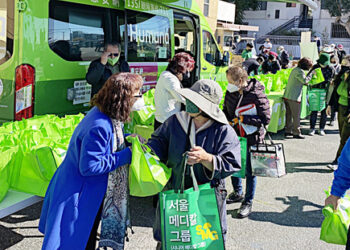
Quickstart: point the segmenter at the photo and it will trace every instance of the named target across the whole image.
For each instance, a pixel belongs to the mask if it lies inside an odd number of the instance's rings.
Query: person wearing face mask
[[[225,199],[227,192],[225,186],[225,178],[240,170],[240,144],[236,133],[228,123],[225,115],[219,107],[220,102],[223,96],[222,90],[218,83],[212,80],[203,79],[198,81],[189,89],[179,89],[178,92],[185,100],[186,104],[186,111],[179,112],[167,119],[152,135],[147,144],[168,167],[172,168],[172,175],[168,185],[170,189],[178,188],[183,173],[181,167],[184,152],[188,152],[188,165],[193,165],[193,169],[197,180],[200,184],[210,183],[215,190],[224,241],[226,238],[227,229],[226,216],[227,216]],[[156,213],[156,221],[153,229],[154,237],[158,242],[158,249],[160,249],[161,240],[159,210],[159,206]],[[193,187],[191,176],[189,171],[185,171],[185,189]]]
[[[115,42],[107,42],[104,47],[104,51],[101,57],[91,62],[86,77],[87,82],[92,85],[91,96],[92,97],[99,91],[110,76],[117,73],[122,72],[130,72],[130,68],[128,63],[121,57],[121,51],[120,44]]]
[[[248,59],[253,57],[252,51],[253,47],[253,44],[249,43],[247,43],[246,48],[247,49],[243,50],[242,55],[241,55],[244,60],[248,60]]]
[[[300,59],[297,66],[292,70],[287,83],[283,97],[286,108],[286,114],[285,137],[288,138],[293,137],[297,139],[306,139],[301,133],[300,124],[300,120],[301,106],[303,86],[308,84],[312,77],[312,74],[306,76],[305,71],[307,71],[312,67],[312,63],[311,59],[305,57]]]
[[[272,54],[269,54],[268,59],[262,65],[262,70],[263,74],[267,74],[269,73],[276,74],[277,72],[277,71],[281,70],[281,68],[280,64],[276,58],[276,56]]]
[[[317,61],[317,62],[310,70],[308,74],[309,75],[316,69],[320,67],[325,80],[322,82],[318,84],[310,86],[312,87],[310,88],[323,89],[329,89],[329,86],[335,74],[335,71],[333,67],[330,62],[330,55],[326,53],[322,53]],[[319,111],[312,111],[310,117],[310,129],[309,136],[313,136],[316,132],[315,128],[317,120],[318,112]],[[326,109],[325,107],[325,109],[321,111],[320,128],[319,134],[320,136],[324,136],[325,134],[324,129],[326,125],[327,116]]]
[[[247,138],[247,147],[263,142],[265,135],[265,127],[270,123],[270,107],[269,102],[264,92],[265,90],[264,85],[255,79],[253,78],[249,80],[246,72],[240,67],[235,66],[229,68],[226,73],[226,75],[228,82],[227,90],[224,102],[223,111],[228,119],[231,123],[238,135]],[[243,195],[242,178],[232,177],[231,178],[234,191],[228,196],[227,201],[228,204],[243,201],[238,211],[237,218],[245,218],[251,213],[253,200],[255,193],[257,178],[252,175],[252,167],[250,161],[250,154],[248,149],[246,169],[246,191],[244,197]],[[236,114],[236,109],[250,104],[254,104],[257,111],[257,115],[245,115],[237,117]],[[251,134],[241,134],[239,127],[241,123],[257,127],[257,130]]]
[[[340,72],[336,76],[333,82],[334,84],[334,89],[330,100],[327,109],[327,114],[331,114],[331,107],[334,106],[336,111],[338,111],[338,120],[340,139],[340,144],[337,151],[335,160],[330,164],[326,166],[334,171],[337,167],[337,161],[345,144],[348,139],[350,135],[350,74],[350,55],[346,55],[341,64],[341,68]]]
[[[64,160],[51,180],[45,196],[39,223],[39,231],[45,234],[42,249],[96,249],[96,237],[100,219],[102,214],[102,223],[100,237],[100,247],[110,247],[109,242],[118,243],[120,247],[123,246],[126,229],[129,221],[127,203],[128,205],[128,166],[131,162],[132,154],[130,147],[126,147],[123,131],[123,123],[128,120],[131,111],[136,101],[141,98],[140,89],[144,83],[142,77],[136,74],[126,73],[120,73],[111,76],[91,101],[92,108],[78,125],[73,134]],[[118,204],[108,202],[112,199],[119,200]]]
[[[181,106],[185,104],[185,99],[177,92],[183,87],[181,81],[185,78],[190,78],[190,73],[194,68],[195,63],[192,56],[185,52],[180,52],[175,55],[171,60],[168,65],[166,70],[162,72],[156,84],[154,97],[156,110],[155,113],[155,119],[154,128],[156,129],[167,119],[171,116],[181,111]]]

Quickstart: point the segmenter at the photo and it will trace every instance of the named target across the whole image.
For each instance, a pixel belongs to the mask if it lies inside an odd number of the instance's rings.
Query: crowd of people
[[[236,218],[244,218],[251,214],[257,179],[253,174],[248,149],[246,167],[246,187],[244,195],[241,178],[231,176],[241,169],[241,152],[239,136],[247,138],[247,147],[263,142],[270,119],[270,105],[266,95],[264,85],[254,78],[248,79],[249,74],[268,73],[275,73],[282,68],[289,68],[289,54],[281,45],[276,53],[272,52],[272,44],[268,39],[261,49],[263,53],[256,59],[251,57],[251,48],[249,44],[242,55],[245,59],[242,66],[230,66],[226,72],[227,90],[222,111],[219,106],[224,94],[221,88],[214,80],[203,79],[196,82],[189,88],[184,88],[182,82],[187,79],[194,68],[195,62],[191,55],[183,52],[176,54],[170,61],[166,70],[160,74],[155,90],[155,115],[154,132],[148,142],[140,137],[141,141],[149,146],[162,162],[172,169],[172,176],[166,188],[175,189],[180,182],[182,175],[181,165],[184,153],[188,155],[188,165],[193,166],[194,173],[199,183],[209,183],[215,190],[224,241],[227,233],[226,212],[226,203],[241,202]],[[132,158],[132,151],[125,139],[126,136],[139,136],[135,134],[128,135],[123,132],[123,123],[128,121],[131,112],[143,108],[142,97],[140,92],[143,82],[142,77],[136,74],[129,73],[129,65],[120,56],[120,46],[116,43],[107,43],[101,58],[91,63],[86,77],[93,89],[92,108],[74,131],[68,148],[67,155],[50,182],[44,201],[40,220],[39,229],[44,235],[43,249],[96,249],[96,238],[98,226],[101,220],[101,229],[99,247],[110,247],[114,249],[123,249],[127,230],[130,225],[128,194],[128,167]],[[323,50],[315,66],[309,58],[302,58],[292,71],[283,97],[286,105],[286,137],[303,139],[300,128],[301,95],[303,86],[308,84],[316,68],[321,68],[325,81],[319,84],[316,88],[334,88],[327,108],[321,111],[320,135],[324,135],[327,114],[337,111],[341,138],[337,159],[349,135],[350,99],[349,87],[350,57],[342,54],[342,63],[337,69],[330,62],[338,63],[340,58]],[[158,243],[158,249],[162,249],[159,212],[159,203],[155,209],[156,217],[153,230],[155,239]],[[251,104],[256,107],[256,115],[237,115],[237,108]],[[314,135],[318,112],[312,112],[310,116],[310,135]],[[249,134],[242,132],[241,123],[256,127],[256,131]],[[185,171],[185,187],[190,188],[193,184],[189,171]],[[225,179],[230,176],[234,192],[227,194]]]
[[[346,53],[342,44],[333,44],[321,46],[320,38],[314,37],[319,53],[319,57],[315,65],[309,58],[301,58],[298,62],[297,66],[291,72],[283,97],[286,109],[286,119],[285,134],[286,138],[290,138],[305,139],[301,132],[300,125],[301,101],[302,97],[303,86],[308,86],[309,89],[321,89],[327,92],[326,108],[320,111],[312,111],[310,115],[310,128],[308,135],[313,136],[317,133],[321,136],[326,136],[325,129],[327,121],[327,116],[330,116],[329,126],[334,126],[337,111],[338,113],[338,122],[340,135],[341,139],[339,148],[335,160],[327,166],[335,171],[337,164],[337,160],[350,134],[348,123],[346,122],[350,113],[348,100],[348,96],[347,82],[349,82],[350,57]],[[277,71],[291,67],[289,55],[283,46],[277,47],[277,53],[272,51],[272,42],[267,38],[264,44],[259,47],[260,54],[254,59],[249,52],[253,49],[253,44],[248,44],[246,49],[242,56],[244,60],[243,67],[249,75],[264,74],[275,74]],[[314,74],[316,69],[320,69],[325,80],[317,84],[309,84]],[[317,118],[320,113],[319,130],[316,129]]]

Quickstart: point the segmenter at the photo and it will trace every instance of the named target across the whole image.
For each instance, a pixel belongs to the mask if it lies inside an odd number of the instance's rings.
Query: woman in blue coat
[[[124,142],[124,135],[116,132],[116,124],[121,124],[128,119],[133,105],[137,104],[140,97],[140,89],[143,82],[141,76],[128,73],[120,73],[110,77],[99,92],[94,96],[91,102],[94,106],[76,128],[72,136],[65,159],[57,170],[50,183],[43,204],[39,226],[39,231],[45,235],[42,249],[95,249],[95,236],[100,218],[101,206],[106,192],[109,173],[131,162],[131,150],[127,147],[116,152],[116,143]]]

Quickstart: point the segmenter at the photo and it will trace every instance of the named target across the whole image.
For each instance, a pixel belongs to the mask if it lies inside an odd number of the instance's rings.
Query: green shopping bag
[[[0,152],[0,202],[4,199],[10,186],[10,167],[12,159],[12,155],[18,150],[18,147],[13,147],[11,148],[4,148],[0,149],[3,152]]]
[[[320,239],[328,243],[343,245],[346,245],[347,241],[347,235],[350,222],[350,197],[346,196],[342,198],[338,207],[337,211],[334,211],[333,206],[330,205],[323,208],[322,212],[325,217],[321,227]]]
[[[240,142],[241,154],[241,170],[233,174],[234,177],[243,178],[245,178],[246,173],[246,169],[247,153],[247,139],[243,137],[238,137]]]
[[[314,73],[310,81],[309,82],[310,85],[313,85],[318,84],[325,81],[325,79],[322,72],[321,68],[318,68],[314,70]]]
[[[50,147],[42,147],[37,149],[36,149],[35,153],[38,166],[39,166],[40,171],[44,178],[48,181],[50,181],[54,174],[57,168],[56,160],[55,159],[52,151]]]
[[[326,102],[327,90],[325,89],[312,89],[308,91],[308,95],[309,107],[310,111],[321,111],[326,108]]]
[[[155,90],[155,88],[151,89],[146,92],[142,95],[145,103],[145,105],[150,106],[150,105],[155,106],[154,96]]]
[[[134,133],[139,135],[148,140],[148,139],[152,137],[151,136],[154,131],[154,127],[153,125],[149,126],[143,125],[135,125],[134,128]]]
[[[165,164],[161,163],[158,157],[151,152],[150,148],[146,145],[142,145],[137,137],[132,137],[130,136],[126,138],[128,142],[132,143],[132,161],[129,170],[129,183],[130,195],[135,196],[142,197],[151,196],[157,194],[162,190],[169,180],[171,176],[171,170]]]
[[[166,250],[171,249],[224,249],[224,245],[218,209],[217,202],[214,189],[210,187],[210,183],[204,184],[198,186],[192,166],[187,166],[187,154],[185,154],[182,165],[190,168],[194,188],[184,190],[184,178],[186,169],[184,166],[182,184],[180,190],[169,190],[160,193],[160,200],[159,204],[160,208],[162,243],[162,249]]]
[[[155,116],[155,110],[154,106],[146,106],[141,109],[142,110],[137,111],[133,111],[133,118],[136,124],[141,125],[152,125],[154,124]]]

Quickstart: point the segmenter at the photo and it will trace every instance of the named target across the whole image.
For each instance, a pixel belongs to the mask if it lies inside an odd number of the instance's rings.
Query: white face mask
[[[227,91],[231,93],[235,92],[239,90],[239,87],[235,86],[237,85],[231,84],[229,83],[227,87]]]
[[[142,110],[145,106],[144,99],[142,98],[138,98],[134,104],[133,105],[131,109],[131,111],[138,111]]]

